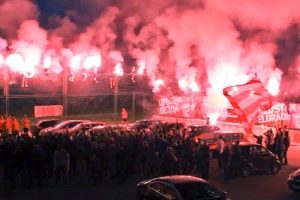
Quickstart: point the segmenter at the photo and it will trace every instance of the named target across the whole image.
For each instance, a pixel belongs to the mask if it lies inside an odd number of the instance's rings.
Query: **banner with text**
[[[177,117],[186,117],[191,118],[195,117],[196,113],[195,111],[198,110],[198,105],[195,99],[190,98],[192,97],[187,97],[176,96],[172,97],[164,97],[158,98],[157,109],[157,114],[159,115]]]
[[[35,117],[41,117],[58,116],[62,116],[63,114],[63,106],[61,105],[49,105],[45,106],[35,106],[34,109]]]
[[[266,111],[260,112],[259,116],[258,117],[258,123],[270,126],[275,126],[277,125],[282,126],[286,125],[290,128],[300,128],[300,104],[288,103],[277,103],[270,109]]]

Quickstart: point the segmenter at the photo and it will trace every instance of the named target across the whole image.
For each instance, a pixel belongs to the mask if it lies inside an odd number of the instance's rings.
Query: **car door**
[[[154,182],[150,184],[148,185],[150,186],[148,186],[150,190],[149,191],[149,192],[146,197],[147,200],[168,200],[168,198],[166,198],[163,194],[166,188],[166,184],[162,182]]]
[[[254,159],[255,157],[256,168],[259,170],[266,170],[270,169],[272,162],[272,156],[271,158],[270,153],[267,149],[260,145],[256,145],[255,147],[256,149]]]

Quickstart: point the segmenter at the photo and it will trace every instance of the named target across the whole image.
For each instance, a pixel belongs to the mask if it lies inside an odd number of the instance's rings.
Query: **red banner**
[[[58,116],[62,116],[63,114],[63,106],[61,105],[49,105],[45,106],[35,106],[34,109],[35,117],[41,117]]]

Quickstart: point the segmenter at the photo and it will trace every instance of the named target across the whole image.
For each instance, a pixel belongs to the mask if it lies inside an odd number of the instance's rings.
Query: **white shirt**
[[[223,140],[222,139],[218,139],[217,144],[217,149],[221,155],[223,153],[225,144]]]

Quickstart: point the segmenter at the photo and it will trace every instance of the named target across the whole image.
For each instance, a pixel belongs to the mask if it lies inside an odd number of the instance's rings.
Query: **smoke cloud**
[[[276,0],[272,1],[260,0],[229,0],[222,4],[217,0],[164,0],[141,1],[139,0],[117,1],[92,0],[88,1],[80,0],[41,1],[19,0],[1,0],[0,5],[0,16],[2,20],[0,27],[0,36],[5,40],[0,40],[0,62],[4,63],[16,73],[22,74],[30,72],[38,76],[46,69],[56,73],[61,73],[63,69],[68,68],[70,72],[75,73],[87,72],[93,68],[93,73],[97,73],[97,68],[101,68],[107,72],[113,73],[115,65],[123,66],[126,71],[131,71],[131,66],[144,67],[149,79],[149,84],[155,88],[155,92],[159,92],[159,88],[166,88],[187,95],[207,94],[204,103],[208,113],[217,112],[225,108],[226,101],[222,95],[222,89],[227,86],[244,83],[253,78],[261,80],[273,95],[277,95],[285,92],[289,85],[285,80],[299,80],[300,64],[298,40],[299,42],[300,2],[296,0]],[[135,61],[126,67],[126,60],[129,56]],[[47,18],[46,23],[38,20],[39,13],[43,19]]]

